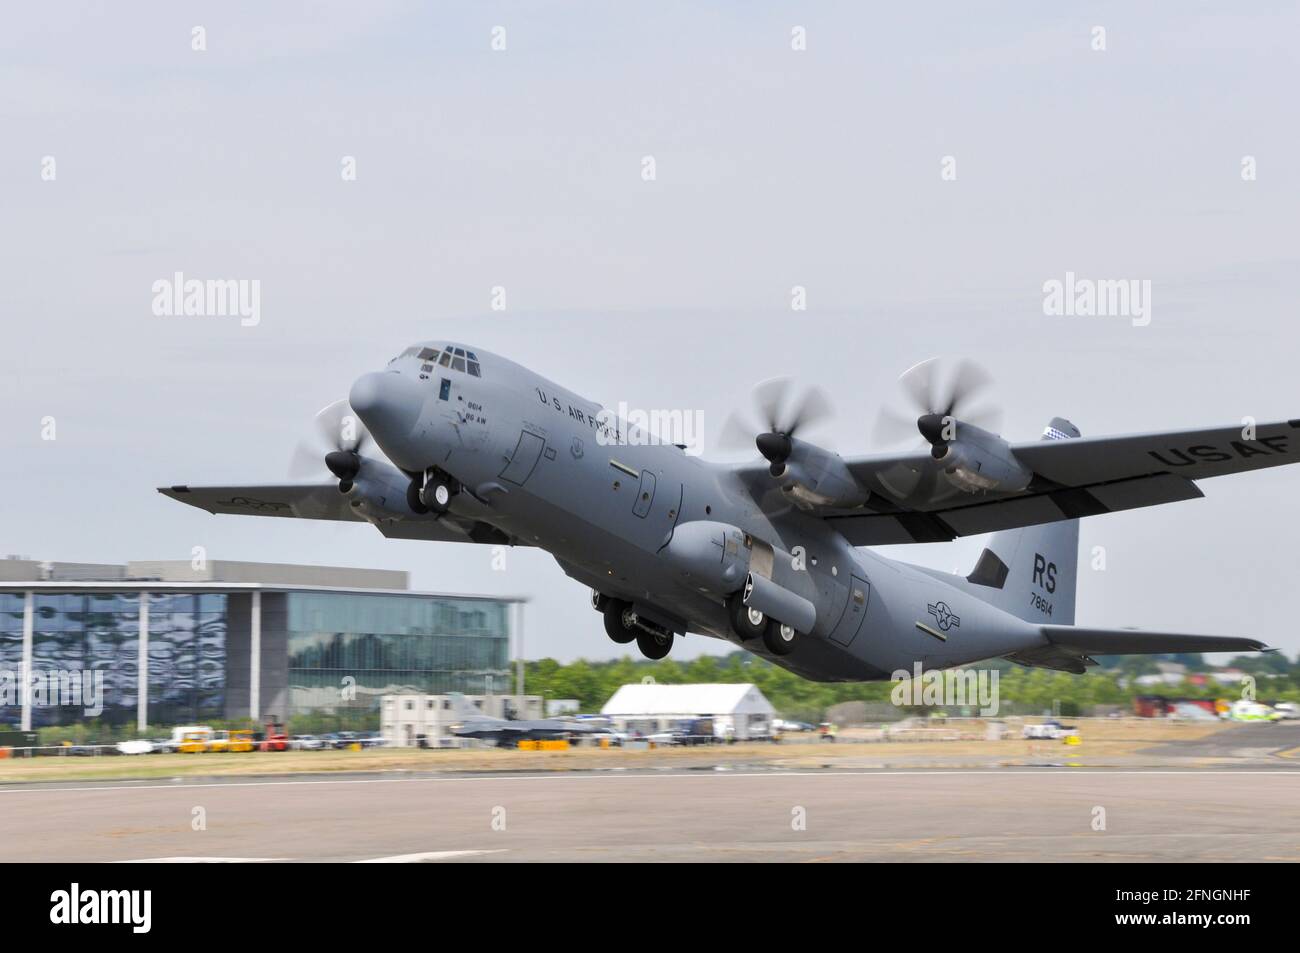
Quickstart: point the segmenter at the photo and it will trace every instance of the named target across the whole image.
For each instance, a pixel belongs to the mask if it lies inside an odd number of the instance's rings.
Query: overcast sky
[[[1300,200],[1295,3],[1095,3],[1071,15],[1037,2],[996,4],[533,3],[9,4],[0,18],[0,293],[4,460],[0,550],[50,560],[186,559],[198,544],[213,558],[407,568],[417,588],[530,595],[527,654],[565,659],[615,656],[585,592],[540,551],[512,551],[506,572],[493,572],[488,549],[384,540],[372,527],[208,516],[157,495],[159,484],[277,482],[314,412],[415,339],[452,338],[497,351],[605,405],[702,410],[708,442],[756,381],[780,373],[825,386],[839,413],[823,434],[842,454],[870,451],[872,424],[899,371],[934,353],[971,355],[994,372],[1009,438],[1031,438],[1056,414],[1093,435],[1296,417]],[[1204,482],[1206,499],[1084,521],[1082,547],[1106,546],[1106,572],[1081,571],[1078,622],[1257,636],[1294,654],[1300,644],[1288,607],[1297,576],[1300,470],[1286,468]],[[174,274],[261,281],[261,320],[155,316],[152,283]],[[1043,283],[1066,276],[1151,281],[1151,319],[1044,316]],[[967,572],[981,541],[894,550],[918,562]],[[677,656],[727,646],[690,636]],[[807,312],[791,311],[791,287],[807,288]],[[506,311],[490,310],[493,287],[506,288]],[[44,417],[56,419],[57,440],[40,439]],[[340,175],[344,156],[356,157],[355,182]]]

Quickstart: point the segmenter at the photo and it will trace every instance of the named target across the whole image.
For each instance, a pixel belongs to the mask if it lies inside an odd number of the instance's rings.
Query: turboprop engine
[[[770,463],[769,472],[779,483],[783,492],[801,506],[851,508],[862,505],[870,494],[858,484],[839,454],[781,434],[772,433],[760,435],[757,441],[760,451]]]
[[[1027,487],[1033,478],[1033,473],[1016,458],[1005,440],[974,425],[935,415],[924,415],[918,422],[918,428],[931,446],[931,454],[954,485],[967,492],[990,491],[1017,492]]]

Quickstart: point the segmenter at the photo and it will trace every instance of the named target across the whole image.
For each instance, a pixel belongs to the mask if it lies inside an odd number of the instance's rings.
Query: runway
[[[538,775],[314,777],[202,783],[94,783],[0,788],[0,859],[5,861],[454,862],[515,861],[1202,861],[1300,861],[1300,772],[1285,770],[1122,770],[1034,768],[954,771],[808,771],[574,772]]]

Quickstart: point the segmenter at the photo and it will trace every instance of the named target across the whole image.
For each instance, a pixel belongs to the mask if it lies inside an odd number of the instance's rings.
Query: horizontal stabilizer
[[[1041,625],[1040,632],[1048,641],[1043,645],[1019,651],[1005,657],[1010,661],[1025,666],[1046,668],[1080,675],[1096,664],[1094,656],[1103,655],[1198,653],[1207,652],[1248,652],[1267,651],[1263,642],[1249,638],[1146,631],[1131,629],[1109,629],[1062,625]]]
[[[1151,654],[1221,652],[1257,652],[1265,649],[1265,643],[1252,638],[1147,631],[1132,629],[1109,629],[1074,626],[1042,625],[1041,632],[1054,645],[1089,655]]]

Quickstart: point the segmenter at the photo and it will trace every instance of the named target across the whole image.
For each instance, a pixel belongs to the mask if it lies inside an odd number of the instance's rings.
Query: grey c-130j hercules
[[[1194,480],[1300,461],[1300,420],[1258,424],[1252,434],[1237,427],[1108,437],[1082,437],[1069,421],[1053,418],[1040,440],[1012,444],[976,422],[969,395],[984,384],[974,366],[963,362],[944,382],[934,362],[920,364],[901,379],[918,406],[919,449],[844,458],[798,436],[802,425],[825,410],[814,392],[792,401],[780,381],[759,388],[764,423],[753,438],[762,460],[734,465],[709,462],[673,444],[637,439],[598,405],[505,358],[460,345],[433,342],[410,347],[379,372],[367,373],[317,419],[332,448],[308,461],[331,471],[331,481],[249,486],[172,486],[159,492],[210,512],[369,522],[388,538],[535,546],[549,551],[568,575],[590,587],[609,637],[655,659],[666,656],[676,636],[691,632],[728,640],[812,680],[837,681],[887,679],[897,670],[941,668],[1001,657],[1019,663],[1081,674],[1098,654],[1263,650],[1257,639],[1074,626],[1079,518],[1203,496]],[[973,571],[964,577],[910,565],[859,547],[944,540],[992,533]]]

